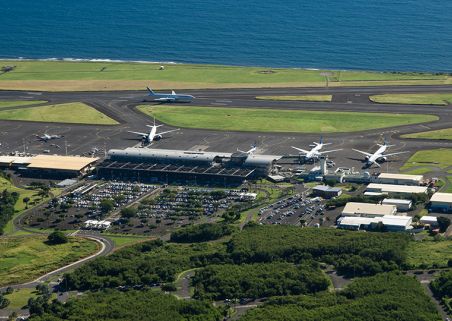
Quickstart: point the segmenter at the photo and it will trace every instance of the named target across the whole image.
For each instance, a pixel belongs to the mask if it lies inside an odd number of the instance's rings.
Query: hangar
[[[430,200],[430,208],[434,211],[448,212],[452,212],[452,193],[442,193],[438,192],[434,194],[433,194]]]
[[[376,183],[383,184],[403,185],[418,186],[422,184],[423,180],[423,175],[414,175],[402,174],[384,173],[380,173],[376,179]]]
[[[142,181],[160,181],[165,183],[176,182],[191,182],[195,184],[213,184],[240,185],[244,180],[265,177],[271,172],[276,162],[282,156],[270,155],[257,155],[240,152],[232,153],[191,151],[160,149],[136,148],[127,148],[123,150],[114,149],[109,151],[107,159],[97,166],[97,173],[100,178]]]
[[[59,179],[64,178],[75,177],[86,174],[91,168],[92,164],[96,162],[99,158],[94,158],[74,156],[44,155],[37,155],[33,156],[0,156],[0,167],[17,170],[24,176],[43,178],[55,178]]]

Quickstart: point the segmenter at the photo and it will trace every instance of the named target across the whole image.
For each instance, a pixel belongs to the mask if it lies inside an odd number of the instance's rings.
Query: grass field
[[[20,194],[19,199],[15,205],[15,213],[13,218],[8,222],[4,228],[4,234],[6,235],[10,234],[14,232],[13,219],[23,211],[27,206],[22,200],[27,196],[30,200],[28,206],[30,208],[48,200],[50,197],[45,198],[41,198],[38,194],[38,190],[31,189],[21,188],[15,186],[7,179],[3,177],[0,177],[0,191],[7,190],[10,192],[16,192]],[[54,187],[51,191],[51,195],[59,195],[61,190]]]
[[[141,63],[87,62],[49,61],[0,61],[0,65],[17,65],[13,71],[3,74],[0,78],[0,89],[18,89],[59,91],[68,90],[99,90],[144,89],[148,84],[157,89],[205,88],[274,87],[325,86],[325,77],[321,76],[322,70],[291,69],[287,68],[243,67],[183,64],[165,64],[165,70],[158,70],[161,64]],[[391,85],[442,84],[451,83],[452,79],[446,75],[439,75],[416,73],[392,73],[357,71],[331,71],[329,86]]]
[[[70,238],[69,243],[58,245],[48,245],[44,243],[46,236],[42,236],[32,235],[34,236],[0,237],[0,286],[30,281],[46,273],[51,271],[94,253],[98,248],[98,243],[80,238]]]
[[[445,178],[447,181],[447,185],[446,183],[440,191],[443,192],[448,193],[452,193],[452,176],[446,176]],[[452,254],[451,255],[452,257]]]
[[[136,235],[117,234],[113,233],[103,233],[102,235],[110,239],[114,242],[116,248],[126,246],[132,245],[137,243],[152,239],[152,238],[144,236]]]
[[[0,110],[0,120],[15,120],[28,121],[47,122],[70,123],[90,124],[101,125],[114,125],[119,123],[93,108],[83,103],[77,102],[73,103],[69,103],[43,106],[11,110]]]
[[[187,107],[177,106],[155,106],[144,105],[137,108],[149,116],[154,116],[159,120],[171,126],[190,128],[199,128],[219,130],[238,131],[281,132],[327,133],[342,132],[351,132],[411,124],[438,120],[436,116],[412,114],[367,113],[351,112],[332,112],[326,113],[318,111],[280,110],[271,109],[229,108],[200,107],[192,106]]]
[[[46,103],[47,101],[36,100],[34,101],[1,101],[0,99],[0,109],[12,107],[25,106],[36,104]]]
[[[422,132],[410,134],[406,134],[401,136],[403,138],[412,138],[431,139],[448,140],[452,140],[452,128],[448,128],[446,129],[445,129],[429,131]]]
[[[408,170],[414,167],[422,166],[423,167],[442,168],[440,169],[446,168],[452,165],[452,149],[443,148],[439,149],[427,150],[418,151],[408,159],[408,161],[399,169],[404,170]]]
[[[24,288],[20,289],[14,290],[14,292],[4,296],[11,301],[7,308],[10,310],[18,310],[24,308],[28,303],[28,299],[36,297],[38,295],[35,289],[29,288]]]
[[[430,167],[420,167],[418,168],[414,168],[403,172],[403,174],[419,175],[423,175],[432,171],[432,168]]]
[[[256,99],[259,100],[264,100],[283,101],[300,101],[321,102],[331,102],[332,98],[332,95],[305,95],[303,96],[257,96]]]
[[[398,104],[424,105],[441,105],[445,106],[452,103],[452,93],[425,93],[421,94],[393,94],[375,95],[369,97],[371,101],[378,103],[389,104],[387,103]]]
[[[446,266],[448,261],[452,256],[452,241],[450,240],[439,241],[437,242],[430,240],[425,240],[423,241],[414,241],[409,243],[407,260],[409,264],[411,264],[418,268],[422,265],[426,265],[430,269],[434,263],[435,264],[441,267]]]

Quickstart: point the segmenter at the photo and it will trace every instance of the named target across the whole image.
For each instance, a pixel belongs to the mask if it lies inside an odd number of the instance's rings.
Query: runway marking
[[[42,95],[42,93],[40,92],[26,92],[26,94],[31,95]]]
[[[211,103],[211,105],[225,106],[228,104],[222,103]]]

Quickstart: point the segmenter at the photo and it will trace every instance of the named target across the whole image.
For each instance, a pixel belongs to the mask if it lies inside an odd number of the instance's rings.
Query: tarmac
[[[452,142],[443,140],[403,139],[399,136],[404,134],[452,127],[452,106],[377,104],[369,100],[369,95],[388,93],[423,93],[452,92],[452,86],[440,85],[436,86],[390,86],[323,88],[286,88],[186,90],[182,92],[196,96],[191,106],[287,109],[329,111],[381,112],[394,113],[417,113],[437,115],[440,119],[434,122],[349,133],[339,133],[323,134],[324,140],[343,150],[330,155],[338,166],[361,168],[361,155],[351,150],[353,148],[374,152],[384,137],[396,146],[391,148],[390,152],[406,150],[411,152],[396,156],[382,166],[386,171],[397,170],[417,149],[452,148]],[[123,148],[140,145],[139,139],[126,131],[146,131],[146,125],[151,124],[153,120],[134,108],[139,104],[155,104],[146,100],[146,90],[138,91],[92,92],[42,92],[20,91],[0,91],[0,100],[45,100],[52,104],[71,102],[84,102],[119,122],[119,125],[92,125],[15,121],[0,121],[0,153],[4,154],[14,152],[42,153],[47,149],[51,154],[86,155],[95,151],[96,156],[104,156],[106,151],[113,148]],[[318,141],[320,134],[292,133],[281,133],[237,132],[182,128],[181,130],[170,134],[149,146],[155,148],[233,152],[238,148],[246,149],[255,142],[258,147],[257,153],[279,155],[296,153],[290,146],[305,148],[314,141]],[[332,102],[272,101],[254,99],[260,95],[308,95],[311,94],[333,94]],[[65,138],[44,142],[36,141],[35,134],[63,134]],[[40,104],[23,107],[11,107],[7,109],[29,108]],[[161,130],[168,130],[173,128],[165,125]]]

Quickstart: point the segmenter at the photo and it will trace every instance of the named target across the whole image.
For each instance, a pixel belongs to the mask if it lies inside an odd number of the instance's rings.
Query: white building
[[[423,175],[412,175],[402,174],[384,173],[380,173],[376,179],[376,183],[384,184],[403,185],[419,186],[423,181]]]
[[[386,231],[390,231],[394,232],[401,231],[405,231],[411,229],[412,217],[408,216],[402,216],[386,215],[381,217],[343,217],[339,218],[337,224],[338,228],[354,230],[370,230],[375,228],[379,223],[383,224]]]
[[[408,211],[412,208],[412,202],[411,200],[399,199],[393,199],[387,198],[382,201],[382,204],[387,205],[395,205],[397,209],[397,211],[403,211],[401,212]]]
[[[384,194],[392,196],[408,197],[414,194],[426,194],[428,191],[428,187],[422,186],[395,185],[393,184],[382,184],[372,183],[367,186],[366,192],[372,192]]]
[[[438,224],[437,219],[437,217],[433,216],[422,216],[419,221],[420,223],[432,226],[436,226]]]
[[[397,212],[396,205],[386,205],[366,203],[348,202],[342,212],[342,216],[366,217],[381,217],[387,215],[393,215]]]
[[[452,193],[442,193],[436,192],[438,193],[433,194],[430,200],[431,205],[430,206],[431,209],[435,211],[446,212],[452,212]]]

